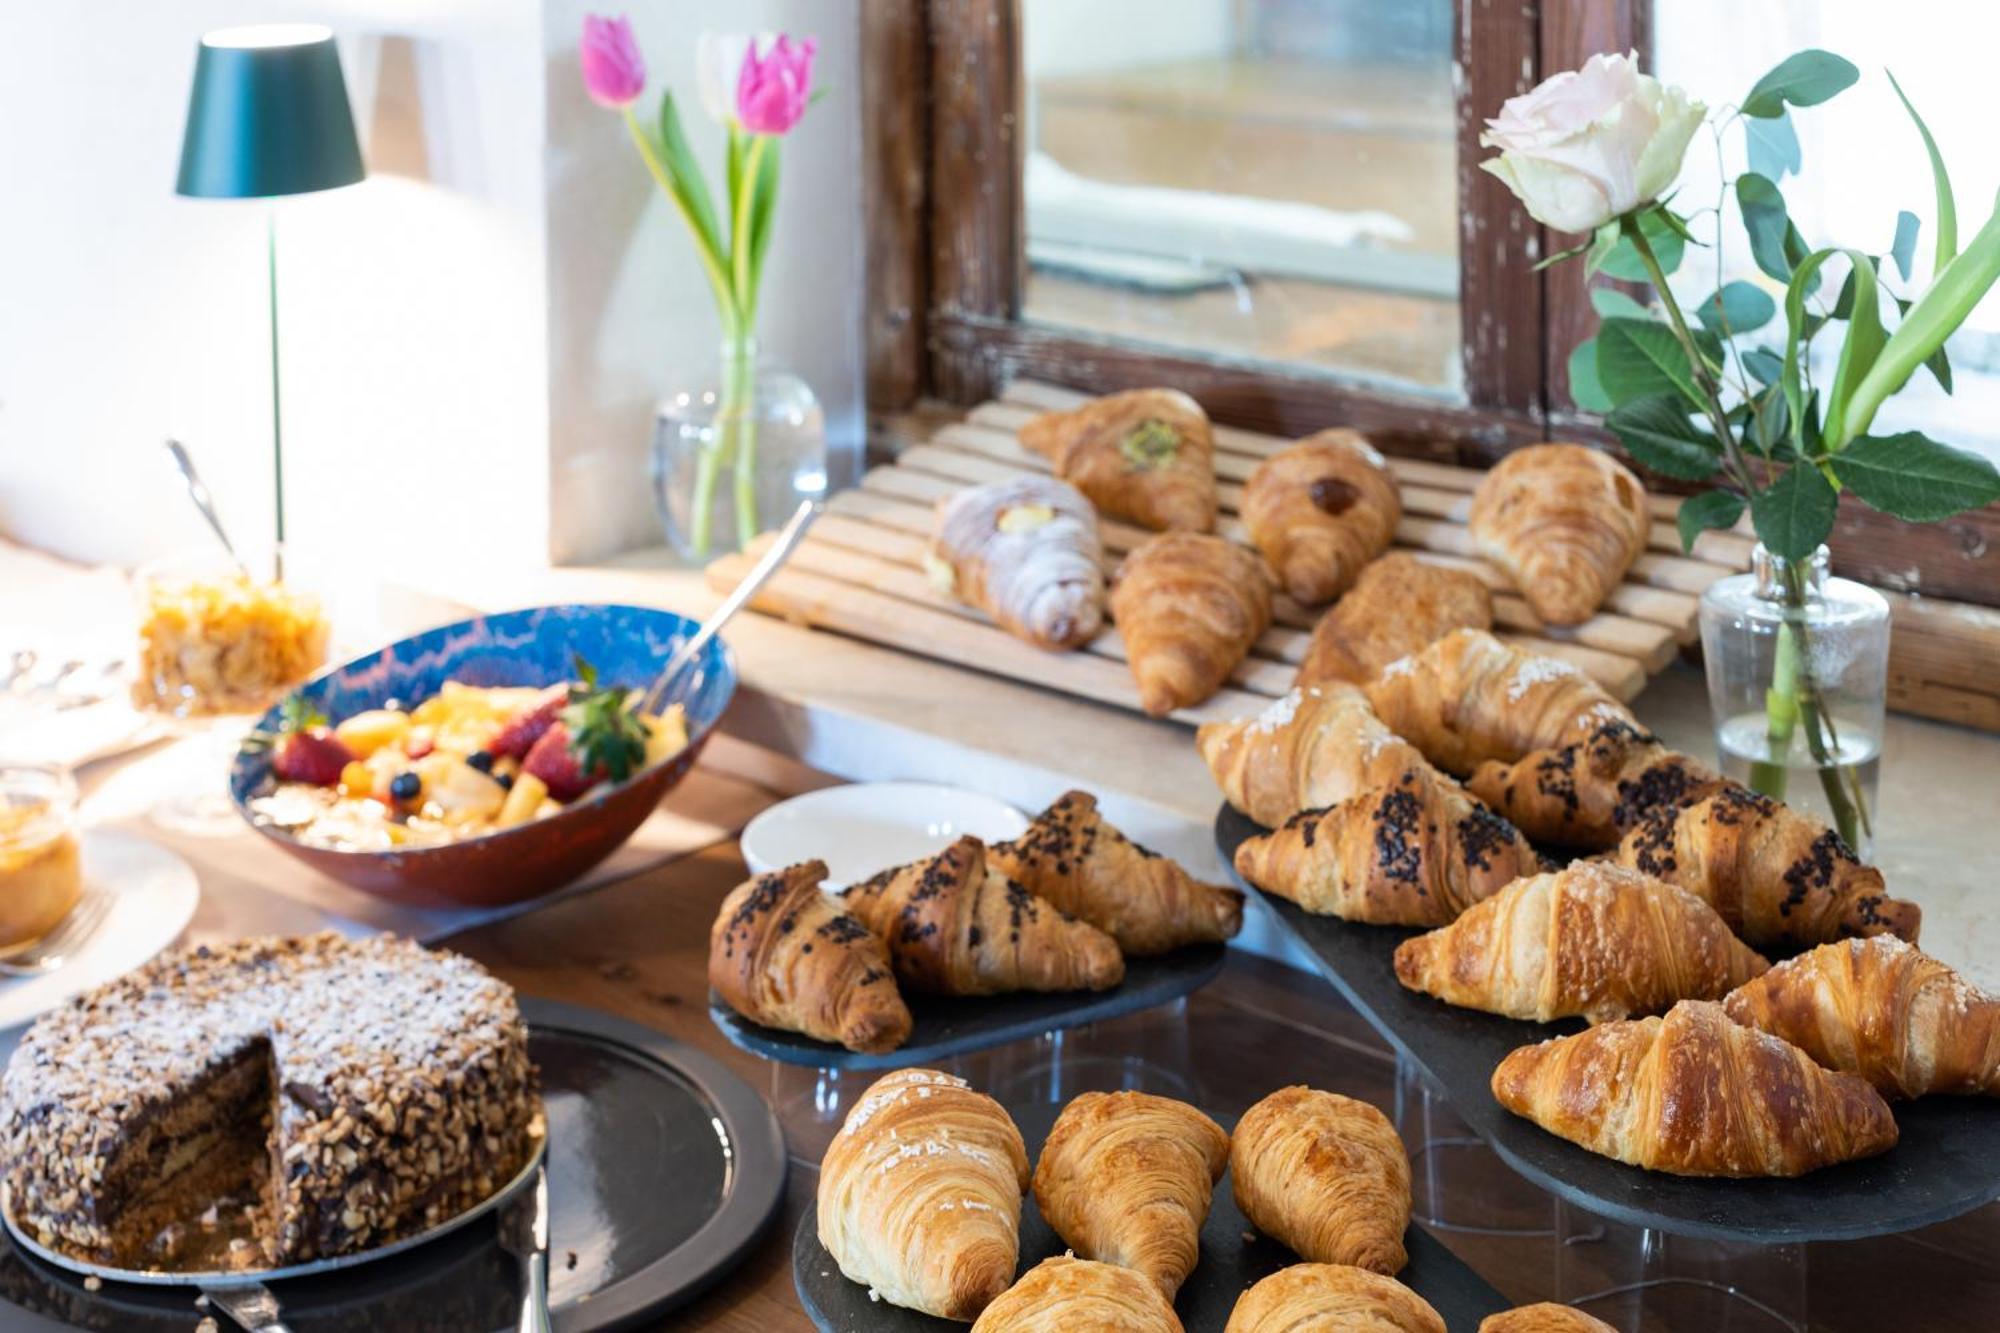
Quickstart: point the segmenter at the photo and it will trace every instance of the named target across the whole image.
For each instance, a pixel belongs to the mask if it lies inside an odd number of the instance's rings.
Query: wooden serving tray
[[[1047,461],[1020,446],[1015,432],[1041,411],[1074,407],[1088,396],[1032,381],[1017,381],[997,400],[983,404],[865,475],[856,488],[836,494],[788,564],[750,604],[768,614],[1140,712],[1119,632],[1112,625],[1079,651],[1053,654],[1021,641],[931,585],[921,566],[936,503],[964,488],[1050,468]],[[1394,542],[1428,561],[1471,571],[1493,589],[1497,634],[1580,667],[1621,699],[1631,699],[1697,635],[1698,595],[1716,580],[1747,569],[1755,539],[1739,531],[1704,533],[1692,555],[1681,555],[1675,525],[1677,497],[1649,496],[1655,518],[1649,546],[1597,616],[1576,627],[1543,626],[1500,570],[1476,556],[1466,524],[1480,471],[1407,458],[1390,458],[1406,510]],[[1172,716],[1186,723],[1245,716],[1287,691],[1320,611],[1277,597],[1273,623],[1218,696]],[[1243,482],[1258,463],[1290,442],[1275,437],[1220,426],[1215,429],[1223,537],[1248,544],[1238,510]],[[1102,520],[1107,570],[1150,533],[1116,520]],[[720,591],[735,587],[763,547],[754,542],[749,550],[711,563],[708,578]]]

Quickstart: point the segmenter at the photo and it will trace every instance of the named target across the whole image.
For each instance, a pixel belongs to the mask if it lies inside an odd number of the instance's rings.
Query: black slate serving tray
[[[906,995],[915,1024],[905,1045],[887,1053],[859,1053],[801,1035],[761,1026],[739,1015],[711,990],[710,1015],[717,1026],[736,1046],[771,1060],[824,1069],[893,1069],[922,1065],[1054,1031],[1127,1015],[1186,996],[1216,978],[1226,959],[1226,945],[1212,944],[1185,948],[1154,957],[1128,959],[1122,984],[1104,992],[1016,993],[994,996],[955,998]]]
[[[1218,1187],[1201,1236],[1201,1259],[1178,1294],[1174,1307],[1188,1333],[1221,1333],[1240,1294],[1263,1277],[1302,1260],[1277,1241],[1256,1234],[1235,1205],[1226,1173]],[[867,1288],[846,1278],[818,1238],[815,1212],[809,1205],[796,1234],[793,1253],[794,1282],[805,1311],[823,1333],[946,1333],[966,1326],[870,1299]],[[1483,1317],[1508,1307],[1502,1296],[1427,1232],[1412,1224],[1404,1239],[1410,1262],[1397,1277],[1435,1307],[1451,1330],[1474,1329]],[[1041,1218],[1031,1192],[1023,1202],[1020,1273],[1068,1248]],[[1009,1108],[1034,1162],[1061,1108],[1047,1102]]]
[[[1544,1026],[1458,1008],[1401,987],[1393,972],[1394,946],[1418,931],[1350,923],[1306,912],[1276,895],[1262,895],[1280,922],[1318,960],[1320,970],[1400,1054],[1415,1062],[1461,1118],[1517,1172],[1566,1200],[1604,1218],[1675,1234],[1768,1243],[1847,1239],[1908,1231],[1953,1217],[2000,1197],[2000,1103],[1988,1098],[1934,1097],[1894,1104],[1901,1142],[1886,1154],[1788,1179],[1735,1180],[1683,1177],[1643,1170],[1585,1150],[1502,1108],[1490,1093],[1490,1074],[1515,1047],[1583,1030],[1581,1019]],[[1225,862],[1232,864],[1236,846],[1263,829],[1225,804],[1215,820],[1216,841]]]
[[[583,1008],[523,997],[549,1121],[550,1303],[556,1333],[591,1333],[635,1327],[688,1300],[735,1266],[774,1219],[783,1197],[786,1163],[781,1127],[760,1097],[716,1060],[642,1026]],[[519,1326],[518,1263],[497,1244],[494,1220],[486,1219],[399,1256],[320,1277],[270,1284],[294,1333],[510,1333]],[[106,1284],[90,1292],[79,1277],[21,1253],[0,1231],[0,1328],[38,1332],[76,1328],[121,1333],[186,1333],[199,1317],[193,1289]]]

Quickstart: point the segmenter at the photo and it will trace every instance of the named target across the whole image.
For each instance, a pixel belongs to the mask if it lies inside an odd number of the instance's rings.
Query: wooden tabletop
[[[791,1284],[790,1241],[802,1211],[811,1206],[818,1158],[834,1126],[812,1119],[810,1072],[773,1066],[728,1044],[706,1015],[705,957],[708,926],[721,897],[747,874],[730,841],[686,858],[518,918],[468,931],[447,941],[529,994],[591,1006],[636,1020],[717,1056],[780,1107],[793,1162],[784,1213],[746,1263],[693,1305],[657,1323],[659,1329],[788,1333],[810,1329]],[[1058,1053],[1039,1040],[972,1056],[952,1068],[1005,1100],[1060,1099],[1137,1074],[1141,1087],[1185,1096],[1230,1116],[1277,1087],[1301,1082],[1362,1097],[1393,1113],[1397,1098],[1394,1063],[1388,1051],[1325,981],[1234,950],[1221,979],[1183,1004],[1069,1033]],[[1479,1226],[1506,1226],[1539,1234],[1510,1236],[1435,1229],[1437,1235],[1511,1299],[1523,1302],[1581,1294],[1642,1277],[1640,1234],[1574,1214],[1561,1220],[1550,1197],[1515,1177],[1485,1149],[1440,1143],[1463,1131],[1447,1108],[1411,1096],[1402,1122],[1407,1141],[1434,1145],[1414,1156],[1418,1214],[1431,1213],[1430,1184],[1439,1181],[1444,1219]],[[1764,1285],[1787,1303],[1806,1293],[1812,1329],[1855,1330],[1989,1327],[2000,1302],[2000,1206],[1897,1238],[1809,1246],[1737,1264],[1730,1279]],[[1704,1291],[1656,1287],[1644,1319],[1625,1328],[1762,1328],[1763,1324],[1721,1322]],[[1610,1319],[1620,1307],[1598,1303],[1590,1308]],[[1566,1226],[1569,1244],[1558,1245],[1551,1231]],[[1682,1243],[1669,1237],[1666,1251],[1678,1256]]]

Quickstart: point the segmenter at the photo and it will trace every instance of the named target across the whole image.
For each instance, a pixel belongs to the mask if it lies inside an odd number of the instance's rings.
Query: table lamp
[[[271,24],[220,28],[201,37],[179,165],[176,194],[202,198],[266,198],[319,191],[359,182],[365,175],[333,32],[323,25]],[[280,384],[275,208],[266,209],[276,539],[281,560],[285,529]]]

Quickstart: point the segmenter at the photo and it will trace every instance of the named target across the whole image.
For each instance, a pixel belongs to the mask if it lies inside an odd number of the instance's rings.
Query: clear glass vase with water
[[[1823,545],[1806,562],[1789,562],[1758,545],[1751,573],[1718,581],[1702,595],[1700,619],[1707,679],[1721,765],[1726,775],[1827,821],[1865,859],[1878,824],[1877,795],[1885,706],[1890,623],[1888,602],[1863,584],[1828,576],[1828,551]]]

